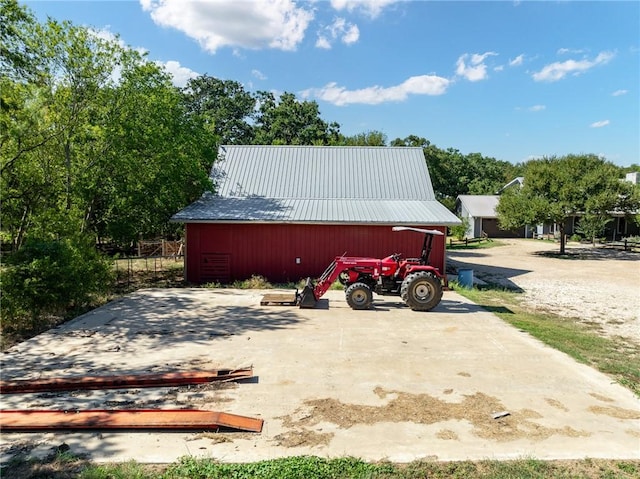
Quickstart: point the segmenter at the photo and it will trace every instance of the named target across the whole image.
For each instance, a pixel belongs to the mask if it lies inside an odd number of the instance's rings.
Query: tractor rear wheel
[[[350,307],[355,310],[360,310],[369,309],[372,303],[372,289],[366,284],[361,282],[357,282],[350,285],[345,292],[346,296],[346,300]]]
[[[430,273],[426,271],[420,271],[408,275],[401,284],[401,298],[412,310],[419,311],[429,311],[438,305],[442,297],[443,292],[441,282]]]

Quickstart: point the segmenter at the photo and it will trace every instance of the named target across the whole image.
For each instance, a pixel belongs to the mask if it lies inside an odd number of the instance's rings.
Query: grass
[[[640,398],[640,347],[622,339],[601,336],[591,327],[576,320],[538,311],[532,311],[522,304],[519,293],[493,287],[469,288],[457,287],[452,283],[457,292],[519,329],[525,331],[546,344],[567,354],[577,360],[613,377],[617,382],[631,390]]]
[[[447,243],[447,250],[471,250],[491,248],[496,247],[503,246],[506,244],[498,240],[489,239],[485,240],[469,242],[468,244],[464,244],[464,239],[462,243],[452,237],[448,237],[446,241]]]
[[[406,464],[396,464],[388,462],[369,463],[357,458],[349,457],[330,459],[313,456],[296,456],[245,464],[219,463],[214,460],[185,457],[174,463],[166,465],[139,464],[134,461],[115,464],[94,464],[78,459],[72,461],[60,459],[54,456],[42,461],[15,461],[3,469],[3,476],[17,479],[36,478],[65,479],[69,478],[94,479],[150,479],[154,478],[171,479],[238,478],[265,479],[293,478],[308,479],[424,479],[428,478],[527,479],[557,478],[588,479],[628,479],[640,477],[640,461],[600,460],[543,461],[531,458],[503,461],[490,460],[476,461],[440,462],[426,460],[416,461]]]

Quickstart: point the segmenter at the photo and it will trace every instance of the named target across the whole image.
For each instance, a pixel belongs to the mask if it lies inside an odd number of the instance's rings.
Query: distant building
[[[522,237],[526,237],[527,229],[523,227],[515,230],[506,230],[501,228],[499,224],[496,209],[499,202],[500,195],[459,195],[456,200],[456,212],[458,216],[469,220],[469,226],[466,236],[472,238],[488,237],[493,238]],[[504,187],[501,191],[508,186],[513,186],[512,183]]]

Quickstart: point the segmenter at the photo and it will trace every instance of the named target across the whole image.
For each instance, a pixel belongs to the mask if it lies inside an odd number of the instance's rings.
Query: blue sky
[[[300,1],[288,0],[229,0],[192,2],[185,0],[94,1],[40,1],[23,1],[41,20],[47,17],[92,27],[106,36],[118,35],[125,44],[148,52],[148,57],[165,65],[177,85],[183,85],[189,77],[201,74],[241,82],[248,91],[292,92],[301,100],[317,100],[323,120],[338,122],[345,136],[378,129],[387,135],[388,141],[412,135],[422,136],[441,148],[455,148],[464,153],[474,152],[515,163],[542,156],[595,153],[623,167],[640,161],[640,2],[516,1],[489,2],[364,0]]]

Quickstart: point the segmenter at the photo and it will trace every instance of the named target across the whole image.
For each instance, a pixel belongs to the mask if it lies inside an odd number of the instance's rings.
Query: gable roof
[[[516,177],[508,183],[501,188],[497,193],[499,194],[503,192],[505,190],[513,186],[517,185],[521,188],[524,184],[524,177]]]
[[[394,147],[256,146],[220,146],[218,158],[210,172],[216,193],[206,193],[200,199],[174,215],[173,221],[187,222],[248,221],[317,223],[355,223],[441,225],[459,224],[459,220],[436,200],[423,153],[422,148]]]
[[[500,196],[496,195],[459,195],[456,200],[461,203],[470,216],[478,218],[497,218],[496,208],[498,204]]]

